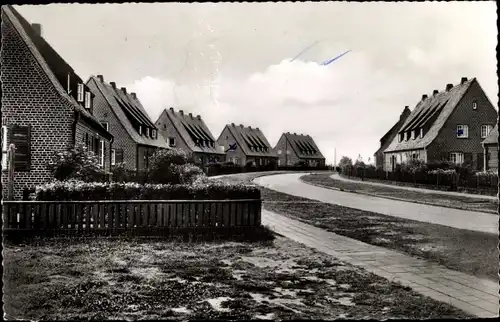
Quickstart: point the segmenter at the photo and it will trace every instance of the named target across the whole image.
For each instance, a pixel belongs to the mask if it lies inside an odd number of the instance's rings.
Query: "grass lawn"
[[[469,210],[497,213],[498,204],[498,200],[492,200],[477,198],[462,197],[458,196],[433,193],[425,193],[394,188],[390,187],[376,186],[359,182],[349,182],[330,178],[331,173],[326,174],[320,174],[306,175],[301,178],[305,182],[329,187],[341,189],[345,191],[354,191],[358,193],[362,193],[376,196],[394,198],[419,203]]]
[[[412,290],[308,248],[279,236],[273,241],[262,243],[219,242],[201,243],[184,243],[154,240],[129,240],[116,238],[60,239],[36,240],[24,245],[6,243],[4,249],[4,309],[7,319],[16,318],[35,320],[182,319],[246,319],[259,318],[280,320],[301,318],[329,320],[339,318],[364,319],[410,318],[414,319],[471,317],[451,306],[420,295]]]
[[[267,210],[272,211],[343,236],[349,237],[366,243],[395,250],[440,264],[448,268],[497,282],[498,278],[498,235],[471,231],[394,217],[332,204],[323,203],[309,199],[292,196],[261,187],[263,206]],[[228,180],[241,180],[249,182],[259,175],[253,174],[232,177]]]

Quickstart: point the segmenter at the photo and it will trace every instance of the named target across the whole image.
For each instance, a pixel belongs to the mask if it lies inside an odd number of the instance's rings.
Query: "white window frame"
[[[142,125],[140,125],[139,128],[139,135],[142,135]]]
[[[99,163],[101,167],[104,167],[105,145],[105,141],[101,139],[100,140],[100,144],[99,159]]]
[[[148,128],[146,128],[146,137],[150,137],[150,129]]]
[[[483,124],[482,126],[481,124],[481,131],[480,129],[481,134],[481,138],[486,138],[490,133],[494,126],[490,125]],[[483,131],[484,129],[484,133],[483,135]]]
[[[89,91],[86,91],[85,94],[85,108],[90,110],[91,108],[91,103],[92,99],[91,94]]]
[[[2,126],[2,170],[7,169],[8,148],[7,144],[8,142],[7,141],[8,131],[7,126]]]
[[[419,133],[421,139],[422,137],[423,139],[424,134],[424,130],[422,126],[420,129],[420,135]]]
[[[409,139],[408,134],[408,133],[406,130],[404,133],[404,140],[407,141]]]
[[[416,135],[416,131],[417,131],[415,128],[413,131],[412,129],[411,135],[411,139],[414,140],[415,140],[417,136]]]
[[[478,105],[477,102],[478,101],[473,101],[472,104],[472,108],[473,110],[477,110]]]
[[[103,126],[105,130],[109,132],[109,123],[107,122],[101,122],[102,127]]]
[[[460,124],[462,125],[457,125],[456,132],[457,138],[468,138],[469,136],[468,125],[466,125]],[[461,128],[463,131],[463,135],[459,135],[458,132]]]
[[[460,152],[451,152],[449,155],[449,161],[450,161],[456,164],[462,164],[464,161],[464,153]]]
[[[152,138],[155,139],[156,139],[156,130],[153,129],[152,132]]]
[[[111,164],[112,166],[116,165],[116,151],[115,149],[111,149]]]
[[[77,87],[77,101],[80,102],[84,102],[84,85],[85,84],[79,83]]]

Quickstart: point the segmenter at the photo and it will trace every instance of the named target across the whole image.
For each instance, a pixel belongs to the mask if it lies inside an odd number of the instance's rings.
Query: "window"
[[[464,154],[460,152],[453,152],[449,154],[449,161],[454,163],[457,164],[462,164],[464,161]]]
[[[155,139],[156,139],[156,130],[152,130],[152,138]]]
[[[100,166],[104,167],[104,163],[105,147],[105,141],[103,140],[99,140],[100,144],[99,155],[99,162]]]
[[[164,124],[163,127],[165,130],[167,128],[166,124]]]
[[[169,145],[170,147],[174,147],[176,145],[175,142],[175,138],[171,137],[169,139]]]
[[[107,132],[108,130],[109,132],[109,123],[107,122],[102,122],[101,124]]]
[[[404,132],[404,140],[407,141],[408,139],[408,132]]]
[[[472,109],[475,110],[477,110],[477,101],[473,101],[472,105]]]
[[[6,126],[2,126],[1,132],[2,140],[2,170],[7,169],[7,155],[8,157],[7,150],[8,152],[7,143],[7,128]]]
[[[401,142],[403,139],[403,133],[399,133],[398,140],[398,142]]]
[[[457,138],[468,138],[468,125],[457,125]]]
[[[482,125],[481,128],[481,138],[486,138],[489,134],[491,131],[493,127],[492,125]]]
[[[416,130],[412,130],[412,132],[410,133],[412,133],[411,137],[413,140],[416,139]]]
[[[146,137],[149,137],[150,135],[150,129],[148,128],[146,128]]]
[[[423,138],[424,134],[424,129],[422,128],[420,128],[420,138]]]
[[[111,152],[111,164],[113,167],[116,163],[116,153],[115,149],[112,149]]]
[[[77,89],[77,101],[80,102],[84,102],[84,84],[79,83]]]
[[[142,135],[142,127],[140,124],[139,129],[139,134]]]
[[[87,109],[91,109],[92,105],[92,100],[91,93],[87,91],[86,93],[85,91],[85,108]]]

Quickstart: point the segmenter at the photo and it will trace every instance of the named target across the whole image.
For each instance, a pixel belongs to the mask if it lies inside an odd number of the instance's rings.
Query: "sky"
[[[29,22],[42,24],[44,37],[73,68],[82,79],[95,75],[103,75],[104,79],[137,94],[153,121],[157,119],[163,109],[172,107],[201,116],[216,139],[226,124],[232,123],[261,128],[273,147],[283,132],[311,135],[329,163],[338,162],[342,156],[373,163],[373,155],[380,145],[379,140],[395,123],[406,105],[413,109],[423,94],[431,94],[434,89],[444,90],[447,83],[458,84],[462,77],[476,77],[494,106],[498,106],[496,2],[428,2],[360,3],[355,2],[281,3],[248,3],[62,4],[15,7]],[[320,63],[347,51],[351,51],[326,67]],[[316,44],[297,59],[291,60],[311,44]]]

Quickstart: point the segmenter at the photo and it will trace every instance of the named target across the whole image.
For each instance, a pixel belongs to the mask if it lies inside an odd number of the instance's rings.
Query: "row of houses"
[[[443,92],[436,89],[430,95],[424,94],[413,110],[406,106],[395,124],[380,140],[380,146],[375,154],[376,166],[386,171],[394,171],[398,165],[411,159],[419,159],[429,163],[435,163],[446,160],[459,164],[467,163],[477,171],[498,169],[498,134],[497,121],[498,113],[486,95],[476,78],[468,79],[463,76],[457,85],[447,84]]]
[[[30,24],[11,5],[3,5],[2,10],[2,38],[1,61],[2,95],[2,183],[7,181],[7,156],[8,146],[13,143],[16,147],[14,168],[15,178],[14,190],[15,198],[19,198],[23,190],[48,181],[51,177],[46,165],[55,151],[62,151],[81,142],[98,155],[100,164],[108,172],[115,164],[122,163],[130,170],[147,169],[152,155],[158,149],[179,148],[193,153],[196,163],[203,166],[218,162],[232,162],[238,165],[252,164],[260,166],[275,162],[280,166],[300,164],[324,166],[326,160],[310,135],[284,133],[273,149],[259,127],[227,124],[216,141],[201,116],[170,108],[163,111],[156,122],[152,121],[136,94],[118,86],[114,81],[107,82],[102,75],[93,76],[85,83],[74,70],[50,45],[42,36],[42,25]],[[2,185],[4,194],[7,185]]]

